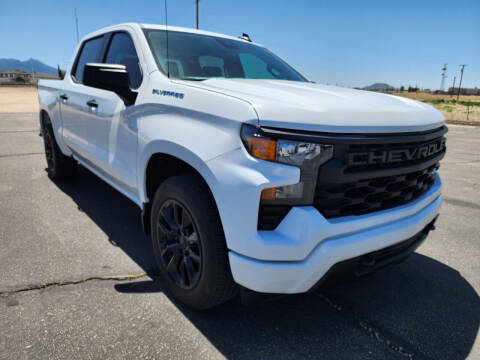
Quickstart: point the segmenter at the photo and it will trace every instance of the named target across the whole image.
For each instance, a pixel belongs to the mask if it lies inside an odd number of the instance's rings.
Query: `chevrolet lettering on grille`
[[[347,155],[347,165],[352,166],[384,164],[419,160],[429,157],[443,151],[445,147],[446,138],[443,138],[430,143],[402,149],[382,150],[377,150],[358,152],[352,152]]]

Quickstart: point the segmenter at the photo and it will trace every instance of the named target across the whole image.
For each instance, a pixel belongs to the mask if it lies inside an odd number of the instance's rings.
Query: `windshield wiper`
[[[178,78],[182,80],[197,81],[203,81],[208,79],[209,78],[197,77],[181,77],[183,78]]]

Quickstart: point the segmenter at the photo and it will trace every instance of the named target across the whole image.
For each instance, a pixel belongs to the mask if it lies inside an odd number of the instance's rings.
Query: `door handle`
[[[60,97],[62,100],[68,100],[68,96],[65,94],[61,94]]]
[[[87,105],[92,108],[97,108],[98,106],[97,102],[94,100],[90,100],[86,102]]]

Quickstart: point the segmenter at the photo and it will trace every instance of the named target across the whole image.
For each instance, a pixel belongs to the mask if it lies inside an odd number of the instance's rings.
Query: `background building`
[[[39,79],[58,79],[58,77],[54,75],[38,73],[31,73],[20,70],[7,70],[9,71],[0,72],[0,84],[36,84]]]

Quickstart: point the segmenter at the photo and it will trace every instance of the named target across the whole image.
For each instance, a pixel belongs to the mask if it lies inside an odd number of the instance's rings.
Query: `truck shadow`
[[[396,358],[463,359],[467,357],[475,343],[480,323],[480,298],[472,286],[454,269],[426,256],[415,254],[404,263],[391,267],[362,280],[321,289],[315,293],[265,300],[254,306],[248,307],[242,306],[237,299],[207,312],[194,312],[173,299],[158,276],[151,248],[150,238],[141,233],[140,212],[137,206],[81,166],[77,178],[71,182],[55,183],[58,187],[75,201],[79,209],[89,216],[108,237],[113,246],[118,246],[149,274],[152,280],[120,283],[114,286],[121,293],[137,293],[164,292],[190,322],[227,358],[253,359],[342,358],[348,359],[361,358]]]

